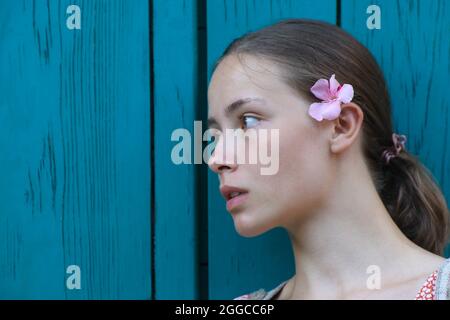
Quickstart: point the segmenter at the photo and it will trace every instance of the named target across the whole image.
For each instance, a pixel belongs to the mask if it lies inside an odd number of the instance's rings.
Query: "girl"
[[[225,147],[223,134],[219,135],[217,145],[208,161],[209,167],[219,176],[220,188],[238,233],[245,237],[256,236],[275,227],[285,227],[291,240],[295,261],[295,275],[267,292],[263,289],[235,298],[244,299],[449,299],[450,260],[441,256],[448,239],[448,210],[444,197],[427,169],[406,148],[406,136],[393,132],[390,99],[382,72],[370,52],[359,42],[339,27],[315,20],[289,19],[233,40],[216,64],[208,90],[208,125],[222,132],[226,129],[240,129],[244,131],[279,130],[279,141],[268,140],[269,144],[278,143],[279,170],[274,175],[261,175],[260,164],[235,163],[236,151]],[[258,142],[254,136],[248,136],[244,152],[248,152]]]

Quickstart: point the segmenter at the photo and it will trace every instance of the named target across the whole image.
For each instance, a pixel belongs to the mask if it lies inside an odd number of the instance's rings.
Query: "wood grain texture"
[[[0,151],[0,298],[15,299],[119,299],[127,298],[149,299],[151,290],[150,271],[150,152],[149,67],[149,39],[148,2],[143,0],[125,1],[25,1],[2,1],[0,5],[0,94]],[[81,7],[82,19],[81,30],[67,30],[66,25],[66,8],[73,3]],[[81,290],[66,290],[66,267],[73,264],[81,268]]]
[[[198,251],[199,247],[197,226],[198,212],[196,205],[197,192],[202,192],[195,187],[198,165],[194,165],[194,154],[192,150],[191,164],[175,164],[171,158],[172,149],[179,141],[171,141],[172,132],[177,129],[187,129],[191,135],[190,143],[193,151],[194,139],[194,120],[199,120],[197,116],[197,67],[199,54],[197,44],[197,1],[169,0],[171,1],[154,1],[154,66],[155,86],[154,90],[155,108],[155,134],[154,138],[155,154],[155,278],[156,299],[199,299],[198,284]]]
[[[392,112],[394,120],[395,132],[405,134],[408,138],[406,148],[419,157],[432,174],[449,203],[450,197],[450,120],[448,90],[447,86],[450,81],[450,2],[443,0],[424,1],[400,0],[381,0],[377,1],[367,0],[342,0],[342,27],[353,35],[373,53],[384,73],[392,100]],[[373,4],[381,8],[381,30],[370,30],[366,27],[367,7]],[[450,247],[447,247],[446,256],[450,256]]]
[[[292,276],[294,272],[294,265],[291,248],[287,235],[284,230],[278,228],[255,238],[243,238],[236,233],[232,218],[225,208],[225,203],[218,190],[218,178],[215,173],[209,172],[208,182],[209,240],[209,290],[211,299],[229,299],[262,287],[269,289]],[[207,14],[208,82],[210,78],[213,65],[222,52],[233,39],[247,32],[252,31],[286,18],[310,18],[335,23],[336,15],[336,1],[311,1],[307,0],[283,1],[219,0],[208,1]]]

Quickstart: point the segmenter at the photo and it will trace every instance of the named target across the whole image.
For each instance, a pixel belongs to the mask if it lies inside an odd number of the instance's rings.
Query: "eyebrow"
[[[246,104],[254,101],[265,102],[263,99],[259,98],[242,98],[244,99],[239,99],[235,101],[228,105],[225,109],[225,116],[228,117],[235,112],[240,108]],[[208,128],[215,125],[215,126],[219,126],[217,121],[214,117],[209,117],[207,121]]]

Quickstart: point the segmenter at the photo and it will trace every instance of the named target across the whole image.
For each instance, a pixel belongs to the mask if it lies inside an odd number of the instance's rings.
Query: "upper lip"
[[[231,193],[236,192],[242,192],[240,193],[248,192],[248,190],[232,186],[224,185],[221,188],[220,186],[220,191],[225,200],[229,200],[231,197]]]

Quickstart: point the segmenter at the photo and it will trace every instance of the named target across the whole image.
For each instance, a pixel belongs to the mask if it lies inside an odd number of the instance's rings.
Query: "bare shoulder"
[[[415,244],[413,250],[407,250],[404,256],[399,260],[403,261],[399,264],[403,266],[402,268],[406,268],[408,270],[400,270],[402,274],[410,278],[418,277],[419,278],[430,274],[435,271],[442,266],[446,262],[446,258],[442,256],[426,250],[416,245]]]
[[[370,299],[403,299],[407,300],[414,299],[420,290],[430,279],[436,271],[438,275],[438,284],[442,283],[442,287],[448,287],[448,275],[450,275],[450,260],[438,255],[428,252],[418,255],[409,261],[404,267],[397,271],[397,276],[386,281],[382,286],[382,290],[379,290],[368,295]],[[443,275],[447,273],[447,279]],[[443,267],[448,266],[447,269]]]
[[[448,259],[439,255],[429,252],[423,257],[424,258],[418,260],[415,264],[421,269],[423,270],[422,275],[431,273],[437,270],[443,266],[447,261],[448,263]]]
[[[411,279],[410,283],[412,284],[416,283],[416,285],[421,284],[421,280],[423,282],[431,275],[435,272],[440,270],[449,261],[446,258],[430,252],[426,252],[415,259],[410,263],[412,274],[416,276]]]
[[[418,292],[422,286],[426,285],[433,277],[437,277],[436,289],[438,290],[438,287],[448,287],[448,278],[450,274],[450,259],[428,252],[427,254],[413,263],[416,269],[416,276],[406,283],[405,289],[404,293],[406,298],[408,293]],[[443,294],[447,295],[447,291]]]

